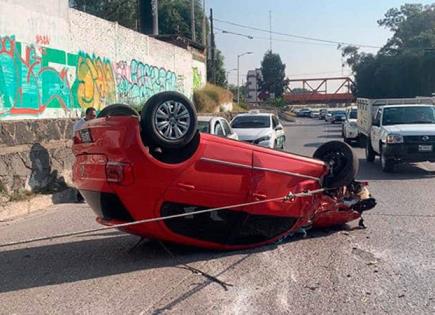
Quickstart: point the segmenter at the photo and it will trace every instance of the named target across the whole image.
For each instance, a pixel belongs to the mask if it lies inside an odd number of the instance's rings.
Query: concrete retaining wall
[[[41,193],[49,193],[61,191],[71,185],[71,170],[73,159],[71,148],[72,127],[74,122],[74,119],[60,119],[58,120],[33,120],[9,122],[0,122],[0,190],[9,195],[23,190]]]
[[[0,120],[11,120],[78,117],[85,108],[92,106],[99,110],[110,103],[121,102],[133,105],[143,104],[149,97],[158,92],[169,90],[179,91],[191,98],[194,88],[201,88],[206,82],[205,56],[201,52],[189,46],[185,49],[141,34],[88,14],[68,8],[68,0],[40,0],[24,1],[0,0],[0,11],[2,15],[0,22]]]

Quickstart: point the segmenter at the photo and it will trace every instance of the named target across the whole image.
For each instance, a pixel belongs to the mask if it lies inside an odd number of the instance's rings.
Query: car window
[[[246,129],[257,128],[267,128],[271,127],[270,116],[250,115],[245,115],[243,116],[239,116],[235,118],[232,122],[231,127],[234,128]]]
[[[207,121],[198,121],[198,130],[201,132],[209,133],[210,131],[210,123]]]
[[[221,120],[221,122],[222,124],[226,135],[232,134],[231,128],[230,127],[226,120]]]
[[[219,136],[225,136],[225,134],[222,126],[220,122],[216,122],[215,129],[215,134]]]
[[[435,124],[435,114],[434,107],[425,107],[399,107],[385,108],[383,118],[383,125],[409,124]]]
[[[351,110],[349,113],[349,119],[357,119],[357,110]]]
[[[379,110],[376,114],[375,119],[374,120],[379,122],[381,117],[381,110]]]

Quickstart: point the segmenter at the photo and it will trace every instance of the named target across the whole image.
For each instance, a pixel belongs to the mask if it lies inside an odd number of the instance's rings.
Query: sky
[[[381,47],[393,34],[386,29],[378,26],[377,21],[382,18],[389,8],[399,7],[405,3],[416,3],[429,4],[435,1],[364,0],[206,0],[207,15],[211,7],[215,19],[269,30],[269,10],[272,16],[272,30],[278,32],[318,38],[334,41]],[[351,71],[346,66],[343,70],[341,53],[336,44],[317,43],[273,34],[272,51],[280,54],[282,60],[286,65],[286,74],[290,79],[350,75]],[[237,55],[246,52],[254,53],[240,57],[240,83],[246,79],[247,71],[260,67],[264,54],[270,46],[268,33],[242,28],[215,20],[215,32],[216,46],[222,51],[225,58],[225,67],[227,71],[237,68]],[[248,39],[242,36],[222,33],[222,30],[263,38]],[[229,83],[237,83],[237,71],[232,71],[229,75]],[[375,53],[377,48],[361,48],[361,51]]]

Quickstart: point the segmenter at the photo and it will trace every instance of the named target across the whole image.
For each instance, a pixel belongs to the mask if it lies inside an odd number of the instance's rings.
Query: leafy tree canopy
[[[282,63],[281,58],[279,54],[272,53],[272,51],[268,51],[264,56],[263,60],[261,64],[261,70],[262,76],[260,79],[260,87],[263,94],[267,94],[269,95],[273,93],[276,97],[280,97],[283,95],[285,87],[288,85],[288,81],[285,77],[285,71],[286,65]]]
[[[431,96],[435,89],[435,5],[424,6],[420,4],[406,4],[401,7],[388,10],[383,19],[378,20],[379,25],[392,31],[393,35],[377,54],[361,53],[356,46],[347,46],[342,49],[342,53],[355,76],[355,82],[354,93],[359,97],[385,98],[400,97]]]

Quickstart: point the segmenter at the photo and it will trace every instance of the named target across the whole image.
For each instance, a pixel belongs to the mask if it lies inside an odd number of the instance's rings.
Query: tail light
[[[114,183],[123,185],[127,185],[132,184],[134,180],[132,167],[129,163],[119,162],[108,162],[106,165],[106,180],[111,183]]]

